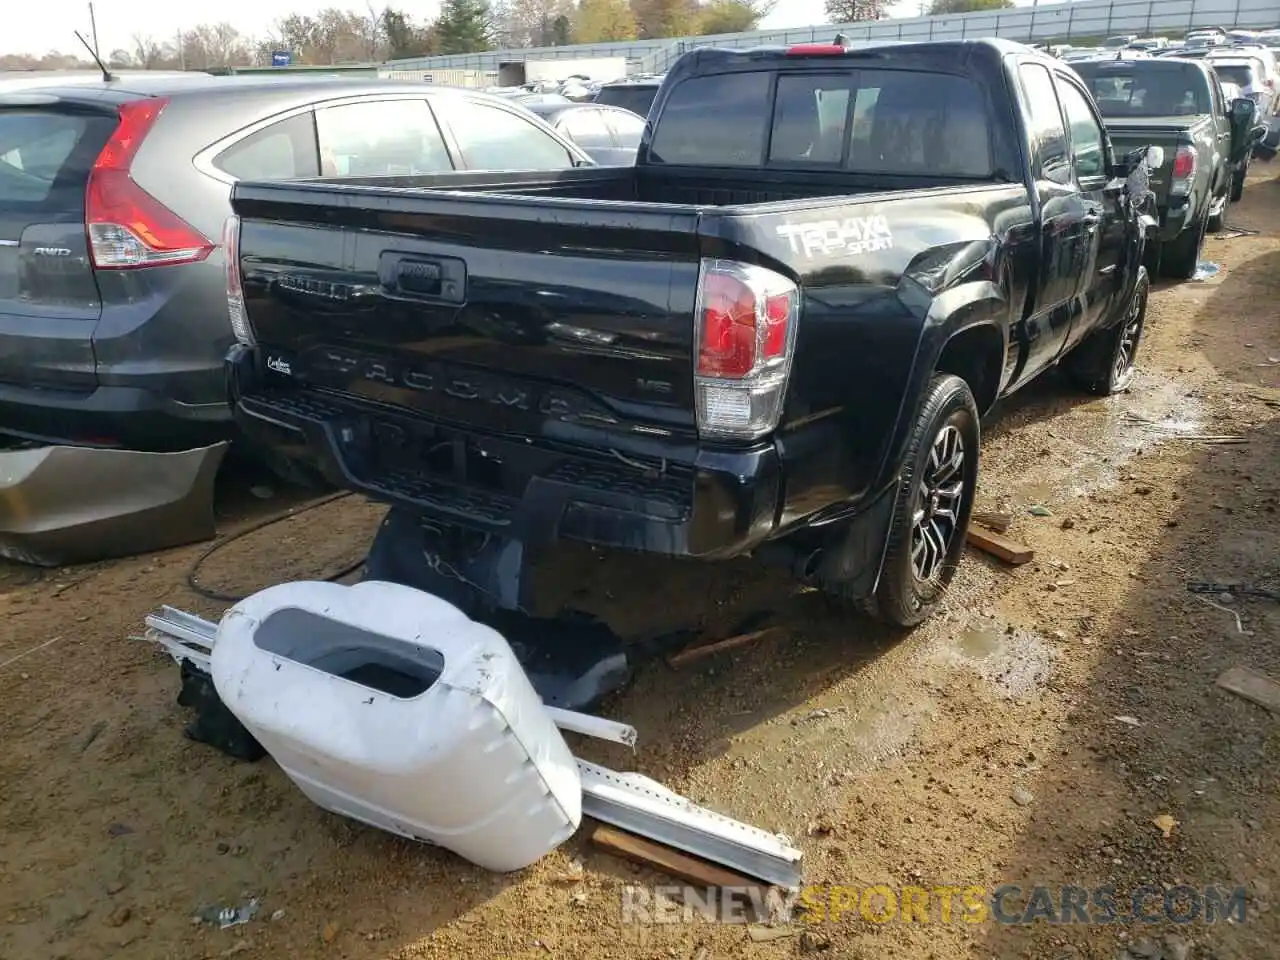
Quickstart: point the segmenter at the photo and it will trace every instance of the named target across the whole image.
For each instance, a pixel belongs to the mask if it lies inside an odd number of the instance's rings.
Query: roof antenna
[[[848,48],[851,46],[851,42],[847,36],[841,32],[836,34],[833,43],[834,45]]]
[[[104,82],[110,82],[115,79],[104,62],[102,61],[97,53],[89,43],[78,31],[74,31],[74,35],[84,46],[94,61],[100,69],[103,75]]]

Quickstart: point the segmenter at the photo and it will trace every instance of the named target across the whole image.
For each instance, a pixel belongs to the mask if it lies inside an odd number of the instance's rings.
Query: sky
[[[219,0],[215,5],[190,4],[168,0],[94,0],[99,49],[105,54],[116,49],[131,49],[133,34],[142,32],[157,40],[174,38],[179,31],[213,19],[229,22],[250,36],[264,34],[273,22],[293,12],[314,12],[329,6],[363,9],[365,0]],[[43,54],[53,50],[79,54],[82,48],[72,33],[77,29],[90,40],[88,3],[83,0],[38,0],[34,4],[8,0],[8,4],[30,11],[24,16],[11,9],[3,15],[4,24],[0,34],[0,54]],[[805,26],[824,22],[823,0],[783,0],[763,25],[770,27]],[[396,5],[417,18],[428,18],[438,10],[438,0],[404,0]]]

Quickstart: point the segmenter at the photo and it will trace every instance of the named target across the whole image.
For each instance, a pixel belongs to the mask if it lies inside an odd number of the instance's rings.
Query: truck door
[[[1059,357],[1074,321],[1082,311],[1081,275],[1088,265],[1096,239],[1088,232],[1088,210],[1074,177],[1063,114],[1049,69],[1039,63],[1027,60],[1019,66],[1031,152],[1032,174],[1040,208],[1040,242],[1030,305],[1013,336],[1021,352],[1010,386],[1015,387],[1032,378]]]
[[[1079,276],[1079,294],[1083,299],[1083,312],[1073,322],[1064,346],[1068,350],[1109,315],[1122,291],[1125,278],[1122,264],[1127,238],[1127,218],[1124,211],[1124,182],[1108,176],[1109,160],[1103,126],[1088,96],[1081,85],[1062,72],[1057,74],[1058,93],[1068,122],[1073,173],[1084,209],[1084,234],[1083,241],[1084,267]]]

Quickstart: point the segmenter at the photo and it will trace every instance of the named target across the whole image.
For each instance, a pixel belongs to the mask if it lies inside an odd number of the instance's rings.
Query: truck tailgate
[[[1151,187],[1162,197],[1168,189],[1178,144],[1190,142],[1190,123],[1181,125],[1164,123],[1135,121],[1124,122],[1111,120],[1106,125],[1116,156],[1122,156],[1131,151],[1151,146],[1160,146],[1164,152],[1164,161],[1160,168],[1151,170]]]
[[[309,192],[305,185],[254,188],[241,184],[233,203],[242,220],[240,251],[247,311],[270,368],[309,385],[407,408],[438,419],[506,432],[542,436],[551,420],[628,431],[655,425],[677,432],[693,431],[692,322],[699,264],[698,211],[690,207],[360,187]]]

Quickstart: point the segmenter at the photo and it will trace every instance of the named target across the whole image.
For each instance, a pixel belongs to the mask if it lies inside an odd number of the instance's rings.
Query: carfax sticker
[[[882,214],[863,217],[852,217],[841,220],[829,220],[798,224],[788,223],[776,227],[778,235],[789,243],[792,252],[812,258],[817,255],[826,256],[845,254],[858,255],[891,249],[893,245],[893,234],[886,219]]]

